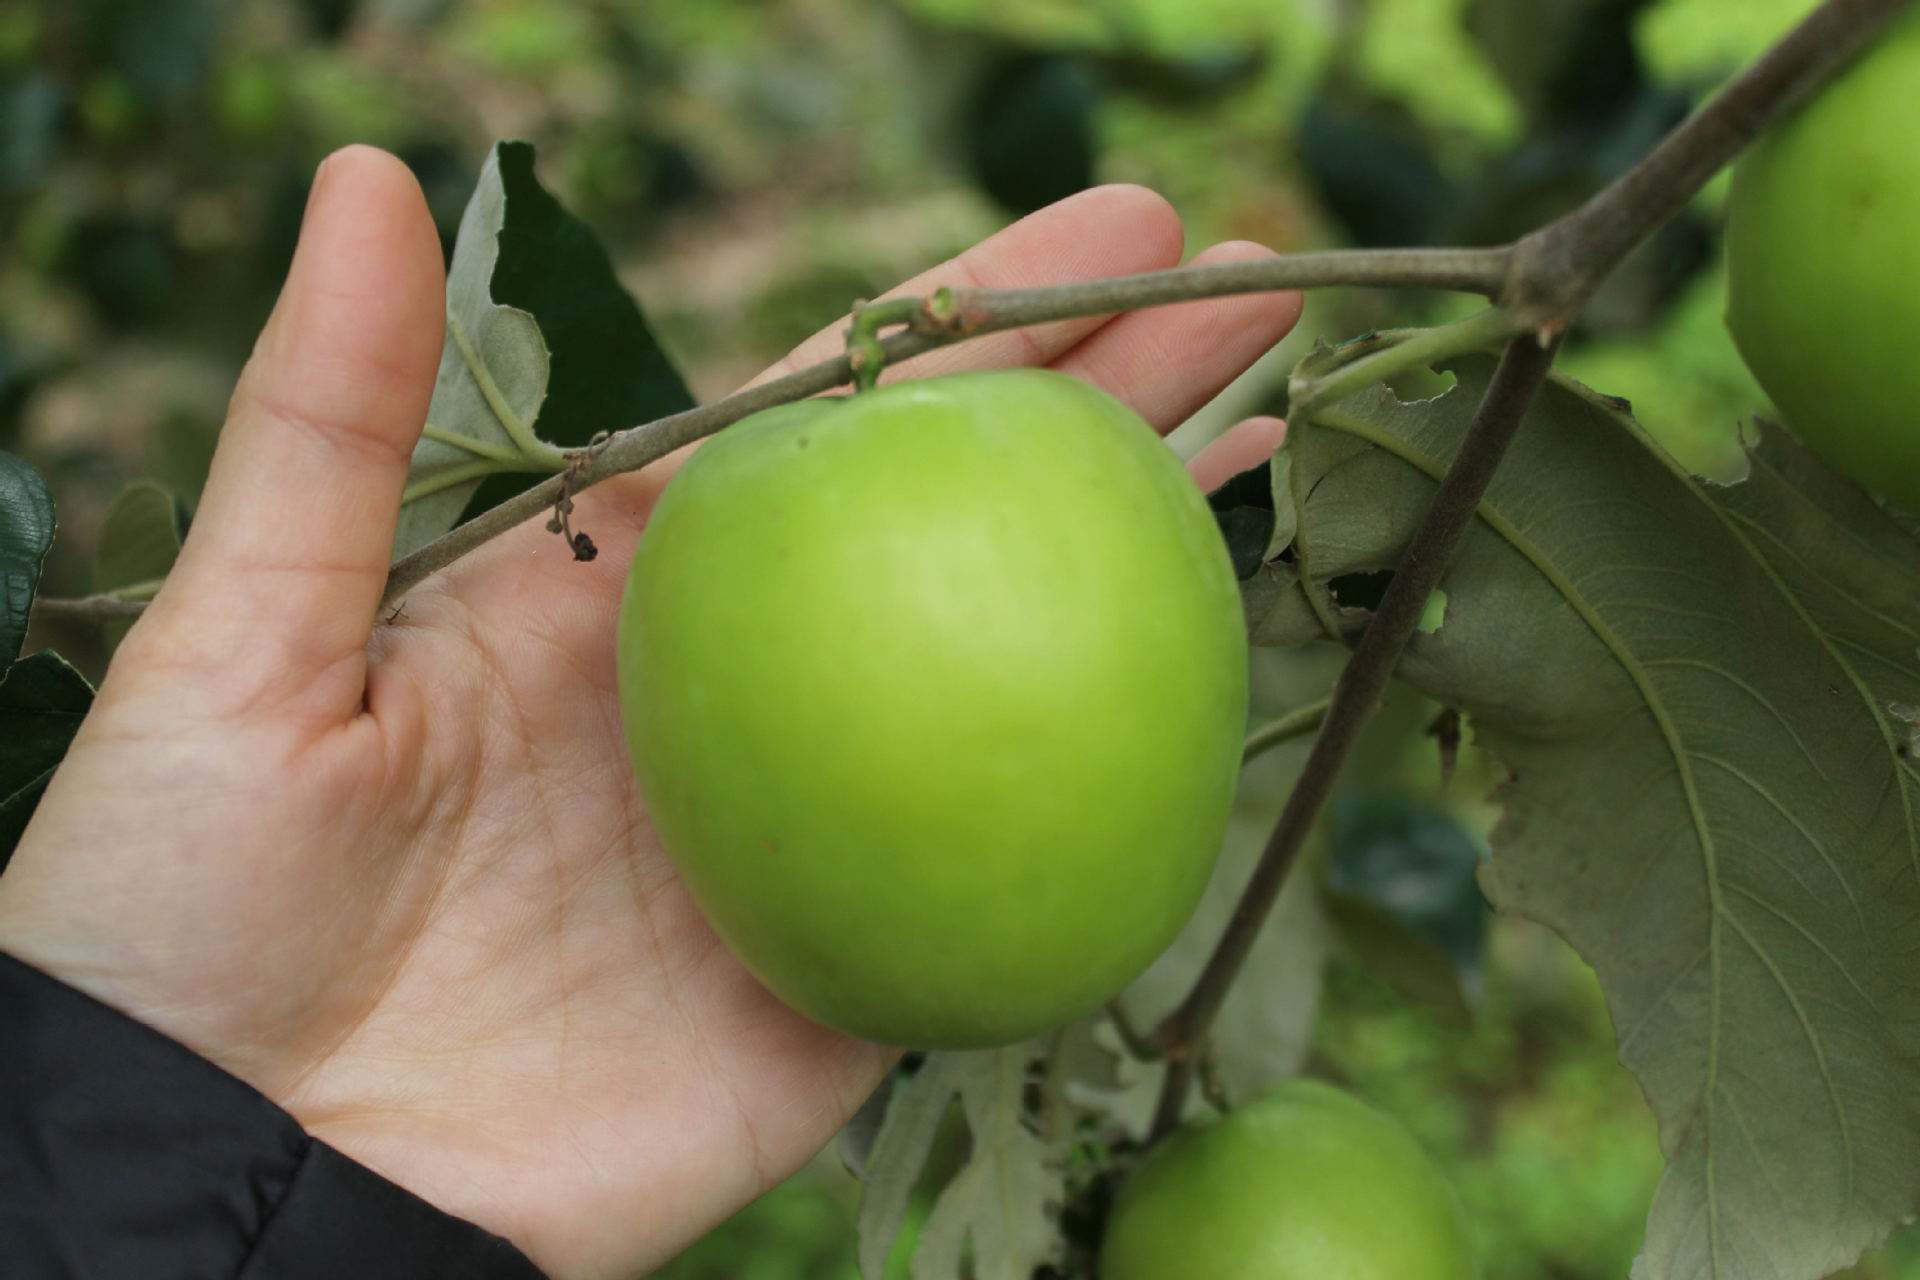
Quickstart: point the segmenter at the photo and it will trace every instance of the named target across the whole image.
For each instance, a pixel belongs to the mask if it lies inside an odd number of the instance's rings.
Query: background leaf
[[[124,488],[107,509],[99,536],[93,573],[92,590],[103,593],[160,581],[170,572],[182,544],[181,511],[170,491],[153,481],[138,481]],[[110,643],[117,644],[131,625],[130,620],[104,623],[101,631]]]
[[[37,471],[26,461],[10,453],[0,452],[0,676],[18,655],[24,641],[41,568],[52,541],[55,525],[53,501]]]
[[[1446,580],[1446,624],[1413,640],[1400,677],[1470,714],[1478,739],[1513,772],[1486,887],[1498,905],[1549,923],[1595,966],[1607,995],[1621,1050],[1656,1112],[1667,1160],[1636,1276],[1816,1278],[1850,1262],[1909,1215],[1920,1194],[1920,990],[1911,974],[1920,931],[1920,782],[1892,707],[1920,705],[1920,545],[1856,491],[1824,472],[1779,431],[1763,433],[1747,481],[1724,489],[1691,481],[1612,403],[1558,379],[1541,396]],[[1392,565],[1462,435],[1491,373],[1490,360],[1463,359],[1453,392],[1411,405],[1380,389],[1322,410],[1291,444],[1308,499],[1300,519],[1318,582]]]
[[[1060,1238],[1053,1214],[1064,1198],[1064,1182],[1056,1152],[1029,1127],[1026,1115],[1028,1068],[1039,1052],[1032,1044],[991,1051],[929,1054],[917,1072],[895,1080],[885,1119],[866,1162],[859,1218],[862,1280],[882,1277],[943,1123],[957,1099],[971,1138],[966,1158],[941,1191],[923,1227],[911,1262],[914,1280],[1028,1280],[1034,1269],[1059,1255]]]
[[[1327,814],[1332,850],[1326,866],[1326,909],[1331,922],[1364,967],[1408,1001],[1438,1017],[1463,1020],[1478,982],[1489,913],[1476,881],[1484,845],[1468,826],[1441,806],[1397,790],[1362,790],[1335,795]]]
[[[181,546],[182,536],[179,507],[165,487],[151,481],[138,481],[126,487],[111,503],[104,518],[95,559],[92,588],[96,592],[107,592],[163,579],[170,570]]]
[[[44,650],[14,664],[0,682],[0,720],[8,729],[0,738],[0,871],[3,871],[55,768],[60,762],[91,703],[94,691],[74,668],[53,652]]]

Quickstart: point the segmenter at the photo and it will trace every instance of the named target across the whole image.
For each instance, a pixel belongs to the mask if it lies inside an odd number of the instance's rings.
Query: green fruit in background
[[[1051,372],[962,374],[772,409],[703,445],[670,484],[637,547],[618,638],[621,704],[645,801],[664,845],[717,932],[772,992],[813,1019],[863,1038],[921,1048],[1008,1044],[1098,1008],[1161,952],[1192,912],[1217,857],[1236,780],[1248,684],[1244,617],[1225,548],[1207,506],[1171,450],[1131,411],[1092,387]]]
[[[1903,18],[1885,40],[1811,103],[1764,138],[1736,169],[1729,209],[1730,329],[1746,362],[1797,436],[1829,465],[1900,505],[1920,512],[1920,288],[1920,11]]]
[[[1342,1091],[1316,1081],[1295,1080],[1212,1123],[1184,1128],[1159,1145],[1123,1186],[1108,1223],[1100,1259],[1102,1280],[1470,1280],[1478,1274],[1455,1194],[1425,1152],[1400,1124]]]

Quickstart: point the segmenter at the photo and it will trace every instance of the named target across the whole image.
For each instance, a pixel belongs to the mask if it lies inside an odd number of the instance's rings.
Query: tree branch
[[[1243,964],[1363,727],[1374,713],[1431,594],[1441,580],[1533,398],[1551,366],[1554,350],[1527,334],[1511,340],[1471,426],[1333,692],[1313,748],[1239,903],[1189,995],[1163,1021],[1153,1035],[1171,1062],[1190,1060]],[[1157,1116],[1165,1125],[1178,1122],[1184,1095],[1191,1073],[1168,1071]]]
[[[74,598],[37,597],[32,601],[31,616],[36,620],[56,620],[97,624],[138,618],[147,606],[147,600],[107,593]]]
[[[1600,282],[1642,241],[1694,197],[1705,183],[1768,125],[1814,93],[1870,44],[1914,0],[1828,0],[1628,171],[1586,205],[1517,243],[1500,305],[1534,332],[1511,341],[1472,426],[1339,681],[1313,748],[1237,908],[1189,995],[1156,1029],[1154,1037],[1172,1065],[1191,1062],[1272,907],[1362,728],[1371,717],[1412,634],[1553,359],[1558,342]],[[1192,1071],[1169,1069],[1156,1112],[1154,1136],[1161,1136],[1180,1120]]]
[[[1827,0],[1615,181],[1579,209],[1518,241],[1511,263],[1512,277],[1499,300],[1519,318],[1545,334],[1563,333],[1606,277],[1645,239],[1687,205],[1708,181],[1772,124],[1806,100],[1878,38],[1914,0]]]
[[[1015,327],[1237,294],[1339,286],[1427,288],[1493,295],[1506,280],[1509,249],[1356,250],[1276,256],[1258,260],[1191,267],[1056,286],[1001,290],[949,290],[938,310],[924,300],[908,329],[881,340],[885,362],[891,365],[960,340]],[[565,491],[578,492],[620,473],[638,469],[754,413],[848,385],[854,374],[844,354],[705,405],[615,434],[568,475],[554,477],[485,512],[394,564],[382,602],[387,608],[424,579],[500,534],[548,511]]]

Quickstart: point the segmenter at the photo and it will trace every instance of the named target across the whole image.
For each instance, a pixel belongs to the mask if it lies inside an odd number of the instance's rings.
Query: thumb
[[[433,388],[444,326],[444,280],[440,244],[418,183],[399,159],[369,147],[351,147],[331,155],[317,171],[288,280],[236,389],[191,534],[147,621],[184,628],[195,651],[221,673],[221,684],[250,702],[262,692],[311,693],[331,709],[350,713],[359,706],[365,674],[364,653],[387,572],[399,501]]]

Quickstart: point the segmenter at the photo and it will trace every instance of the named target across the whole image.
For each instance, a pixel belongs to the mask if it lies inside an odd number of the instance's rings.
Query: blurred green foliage
[[[984,236],[1018,212],[1092,181],[1140,181],[1165,192],[1187,218],[1191,247],[1243,236],[1285,251],[1341,243],[1500,239],[1575,205],[1631,160],[1704,91],[1811,5],[1805,0],[1119,0],[101,0],[13,0],[0,7],[0,448],[23,452],[53,479],[63,525],[47,574],[53,594],[84,590],[109,500],[130,477],[154,476],[192,508],[229,390],[287,266],[311,170],[330,149],[357,140],[395,149],[418,172],[444,236],[450,237],[487,146],[501,136],[534,140],[548,185],[599,232],[700,395],[718,395],[868,294]],[[1475,1012],[1466,1023],[1415,1010],[1353,965],[1336,965],[1320,1021],[1315,1066],[1403,1117],[1449,1167],[1467,1204],[1490,1278],[1623,1276],[1660,1163],[1651,1122],[1613,1053],[1606,1012],[1590,973],[1556,941],[1523,922],[1493,924]],[[1737,475],[1736,424],[1764,406],[1721,326],[1715,194],[1625,268],[1567,349],[1566,370],[1634,403],[1642,419],[1689,467]],[[849,1280],[854,1185],[830,1153],[709,1237],[663,1274],[678,1280]],[[1315,298],[1292,352],[1311,340],[1448,315],[1452,302],[1342,293]],[[1237,414],[1280,404],[1283,364],[1262,373],[1176,439],[1190,450]],[[1862,1280],[1920,1277],[1920,1244],[1899,1243],[1859,1271]],[[98,640],[77,631],[42,638],[98,667]]]

